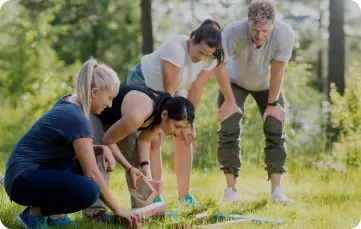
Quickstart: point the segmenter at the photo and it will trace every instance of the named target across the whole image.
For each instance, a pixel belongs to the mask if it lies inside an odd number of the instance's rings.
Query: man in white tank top
[[[285,163],[286,158],[285,137],[283,130],[283,124],[285,120],[284,101],[282,86],[285,65],[291,59],[295,36],[293,30],[286,24],[275,20],[275,9],[273,4],[266,0],[255,0],[249,5],[248,18],[231,23],[222,33],[222,45],[225,55],[224,62],[215,69],[216,75],[228,75],[231,80],[233,92],[238,106],[244,111],[244,103],[249,94],[253,96],[257,103],[264,122],[264,131],[266,139],[265,156],[265,161],[268,177],[271,181],[271,200],[285,204],[293,202],[286,197],[281,186],[281,174],[286,172]],[[218,159],[227,181],[227,186],[222,197],[228,201],[234,201],[241,198],[237,191],[237,179],[241,168],[239,140],[241,129],[242,114],[234,114],[223,122],[218,132],[219,140]],[[219,92],[219,105],[223,104],[224,98],[222,92]]]

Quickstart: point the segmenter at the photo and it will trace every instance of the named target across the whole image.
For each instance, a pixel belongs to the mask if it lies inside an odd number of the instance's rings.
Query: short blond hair
[[[254,24],[264,25],[271,21],[273,23],[275,20],[275,12],[276,10],[274,5],[271,1],[267,0],[255,0],[250,3],[248,11],[248,21]]]
[[[77,78],[76,87],[76,93],[78,101],[82,107],[85,115],[88,117],[91,109],[91,89],[96,88],[101,91],[111,88],[111,86],[121,84],[117,74],[111,67],[98,63],[97,60],[92,57],[84,63],[80,70]]]

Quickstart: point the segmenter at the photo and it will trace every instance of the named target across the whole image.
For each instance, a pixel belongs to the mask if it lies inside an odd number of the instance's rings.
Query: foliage
[[[12,6],[18,10],[19,14],[14,17],[5,14],[5,23],[2,24],[0,29],[2,40],[0,47],[1,59],[0,58],[1,84],[1,103],[8,103],[16,107],[21,100],[18,99],[27,94],[33,95],[38,94],[43,80],[48,77],[52,77],[59,72],[63,74],[56,79],[61,82],[69,77],[67,70],[63,65],[61,61],[57,59],[55,53],[52,49],[48,40],[51,36],[53,29],[48,22],[49,18],[45,18],[41,21],[33,21],[28,11],[27,11],[14,0],[9,7]]]
[[[118,73],[123,82],[128,74],[130,68],[138,62],[141,56],[140,17],[139,5],[137,1],[125,0],[121,1],[109,0],[94,0],[58,1],[56,6],[52,4],[49,0],[21,0],[22,4],[34,15],[40,20],[47,14],[51,15],[50,25],[57,29],[53,34],[55,38],[51,45],[56,51],[58,58],[64,61],[66,65],[72,65],[77,61],[84,62],[91,56],[95,57],[99,60],[113,67]],[[41,4],[43,7],[34,7],[33,1],[37,4]],[[44,7],[47,11],[43,11]]]
[[[331,103],[329,106],[332,124],[340,131],[339,141],[335,143],[332,151],[333,159],[337,161],[340,161],[346,164],[348,169],[357,167],[361,167],[361,82],[355,77],[359,74],[355,70],[360,66],[356,65],[350,70],[350,80],[353,84],[349,84],[345,92],[344,96],[340,96],[334,84],[332,86],[330,95],[331,99]]]
[[[59,96],[67,93],[71,93],[73,89],[73,77],[76,73],[79,63],[69,66],[65,66],[63,61],[59,60],[51,46],[51,34],[54,30],[49,24],[49,17],[42,20],[36,21],[32,20],[29,12],[16,1],[11,1],[4,6],[3,9],[12,9],[18,13],[18,15],[13,15],[11,10],[2,10],[0,15],[4,20],[0,27],[0,36],[3,38],[0,43],[0,69],[1,81],[0,96],[1,118],[0,133],[2,137],[0,141],[0,158],[6,158],[14,145],[34,121],[51,107]]]

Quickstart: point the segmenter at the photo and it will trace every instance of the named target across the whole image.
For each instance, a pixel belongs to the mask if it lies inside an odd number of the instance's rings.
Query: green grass
[[[301,173],[290,173],[284,177],[283,184],[287,194],[296,201],[293,205],[283,206],[269,201],[269,184],[266,179],[266,175],[262,168],[247,167],[242,171],[239,185],[239,189],[242,195],[242,201],[236,204],[228,205],[221,202],[220,198],[225,187],[225,179],[220,171],[193,171],[191,192],[208,208],[206,210],[198,209],[181,209],[180,218],[152,219],[151,223],[145,223],[143,228],[191,228],[195,225],[211,223],[211,219],[202,222],[195,220],[195,214],[207,211],[209,215],[219,212],[223,212],[286,220],[286,224],[279,226],[250,223],[240,228],[256,228],[329,229],[352,229],[361,221],[361,184],[357,171],[347,175],[334,172],[305,169]],[[2,188],[0,194],[0,219],[7,228],[20,228],[16,224],[15,217],[25,208],[10,202]],[[130,208],[129,197],[123,176],[123,172],[119,169],[112,174],[111,181],[111,191],[122,206]],[[174,172],[169,172],[165,175],[164,192],[163,196],[168,205],[168,209],[175,209],[176,205],[177,192]],[[82,217],[81,212],[69,215],[80,224],[80,228],[121,228],[116,226],[101,225],[90,221]]]

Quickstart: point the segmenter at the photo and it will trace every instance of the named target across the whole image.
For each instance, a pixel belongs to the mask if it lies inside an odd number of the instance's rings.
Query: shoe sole
[[[220,199],[224,202],[229,203],[240,202],[241,200],[241,198],[234,198],[236,199],[230,198],[225,198],[224,196]]]
[[[29,228],[28,227],[21,218],[20,216],[17,216],[17,221],[19,225],[25,228]]]
[[[280,200],[275,200],[271,199],[272,202],[278,204],[287,205],[291,205],[295,202],[288,201],[284,202],[278,201]]]
[[[132,210],[133,212],[137,212],[138,213],[144,218],[152,216],[164,216],[167,209],[167,207],[165,203],[159,202],[158,203],[154,203],[142,208]]]

